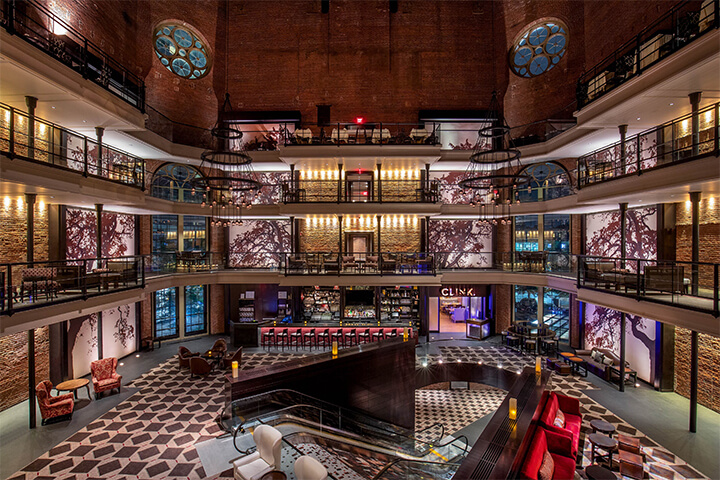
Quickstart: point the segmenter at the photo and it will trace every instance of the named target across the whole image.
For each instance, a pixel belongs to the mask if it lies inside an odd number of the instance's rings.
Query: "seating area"
[[[74,402],[73,393],[54,396],[50,394],[54,387],[48,379],[37,384],[35,391],[38,405],[40,409],[42,420],[41,424],[44,425],[53,422],[71,419],[74,408]]]
[[[403,335],[404,328],[396,327],[309,327],[262,327],[260,335],[262,348],[276,348],[283,349],[293,347],[297,350],[301,348],[315,348],[330,349],[333,341],[337,341],[339,347],[348,347],[364,343],[369,343]],[[413,328],[407,327],[409,337],[413,338],[415,334]],[[329,335],[325,336],[326,331]]]
[[[432,125],[423,127],[413,126],[393,125],[391,129],[384,125],[376,125],[337,124],[326,127],[312,127],[298,128],[291,134],[286,139],[288,145],[381,145],[385,144],[394,145],[435,145],[438,140]]]
[[[101,394],[106,391],[116,389],[120,394],[122,376],[116,373],[118,362],[117,358],[109,357],[95,361],[90,364],[92,378],[92,382],[95,393],[96,399],[99,399]]]

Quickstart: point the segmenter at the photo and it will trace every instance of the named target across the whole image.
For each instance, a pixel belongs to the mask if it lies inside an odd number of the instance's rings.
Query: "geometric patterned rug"
[[[179,372],[175,356],[123,387],[131,391],[137,390],[133,395],[10,477],[10,480],[48,479],[81,480],[174,478],[199,479],[207,478],[194,445],[217,437],[221,432],[214,419],[223,406],[223,372],[215,372],[202,379],[190,379],[187,369]],[[662,479],[706,478],[693,468],[583,393],[596,387],[580,377],[563,377],[552,375],[550,388],[580,399],[584,434],[590,432],[589,420],[600,418],[614,424],[617,430],[640,438],[646,455],[646,478]],[[471,390],[423,390],[416,392],[416,410],[417,430],[439,421],[445,424],[446,434],[454,432],[495,409],[505,395],[497,389],[487,389],[478,394]],[[534,357],[525,356],[501,347],[440,347],[441,355],[424,355],[417,358],[417,364],[455,361],[495,363],[513,371],[534,365]],[[303,356],[294,353],[243,353],[242,370],[280,363]],[[340,460],[349,465],[372,460],[357,456]],[[217,479],[234,478],[230,469],[210,478]],[[582,466],[589,464],[589,442],[586,441]],[[309,444],[307,453],[320,456],[319,446]],[[374,470],[375,465],[367,464],[367,469]]]

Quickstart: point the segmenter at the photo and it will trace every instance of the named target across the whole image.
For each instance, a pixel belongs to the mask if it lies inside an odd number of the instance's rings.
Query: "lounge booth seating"
[[[571,441],[569,453],[574,459],[577,455],[580,444],[580,434],[582,422],[582,416],[579,407],[579,400],[575,398],[553,392],[545,391],[543,394],[540,405],[544,405],[539,418],[539,422],[542,427],[549,432],[568,437]]]
[[[96,399],[99,399],[101,393],[105,391],[117,388],[119,393],[121,389],[121,382],[122,376],[116,373],[117,364],[118,362],[117,358],[111,357],[91,362],[92,383],[95,391]]]
[[[40,410],[42,419],[41,424],[45,425],[49,420],[58,421],[72,418],[74,407],[73,393],[71,393],[55,396],[51,396],[51,390],[55,387],[48,379],[37,384],[36,389],[36,396]]]
[[[569,480],[574,479],[576,462],[570,451],[570,445],[571,441],[567,436],[548,431],[538,425],[529,446],[525,459],[519,473],[519,478],[524,479],[537,480],[541,478],[551,478],[557,480]]]
[[[588,371],[607,381],[610,381],[611,367],[620,365],[620,359],[611,350],[602,348],[594,348],[590,350],[576,350],[576,356],[586,361]]]
[[[218,354],[223,356],[224,357],[227,351],[227,343],[225,339],[221,338],[215,341],[211,349],[212,353],[214,354]]]
[[[253,439],[258,449],[253,453],[240,458],[233,463],[234,478],[237,480],[258,480],[266,474],[280,466],[281,462],[282,433],[273,427],[266,425],[260,425],[253,431]]]

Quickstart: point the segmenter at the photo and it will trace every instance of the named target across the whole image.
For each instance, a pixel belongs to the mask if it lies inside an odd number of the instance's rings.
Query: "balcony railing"
[[[718,305],[719,289],[719,264],[715,263],[647,260],[628,258],[621,259],[597,256],[580,256],[577,283],[581,287],[604,291],[641,300],[671,305],[712,314],[717,318],[720,314]]]
[[[12,159],[16,158],[48,164],[88,176],[96,177],[144,189],[145,164],[144,160],[106,145],[101,145],[94,140],[37,117],[32,121],[27,113],[0,103],[0,153]]]
[[[390,202],[421,203],[434,203],[439,201],[439,185],[437,181],[382,179],[372,181],[356,181],[348,182],[344,179],[328,180],[308,180],[304,179],[286,182],[281,185],[282,199],[283,203],[316,203],[320,202],[343,203]]]
[[[578,181],[580,189],[585,186],[631,175],[639,175],[646,171],[692,160],[709,155],[717,156],[720,152],[720,104],[716,103],[699,110],[697,118],[691,113],[633,136],[626,139],[624,153],[620,142],[578,158]],[[693,121],[697,121],[697,134],[693,134]]]
[[[156,253],[146,256],[145,263],[145,271],[147,276],[163,274],[207,272],[226,268],[227,257],[223,254],[215,252],[186,251],[182,252],[172,252]]]
[[[668,12],[639,33],[580,77],[577,84],[577,104],[580,109],[638,75],[679,49],[696,40],[708,32],[719,27],[719,0],[687,0],[679,3]]]
[[[284,275],[313,274],[341,275],[346,274],[354,275],[361,274],[386,275],[436,275],[435,257],[432,253],[409,252],[391,252],[355,254],[346,254],[340,255],[336,252],[314,252],[304,253],[286,254],[284,260]]]
[[[0,264],[0,314],[10,314],[14,312],[91,297],[144,286],[144,256],[138,255],[114,258],[27,262]]]
[[[73,28],[42,5],[32,0],[0,0],[2,7],[0,23],[8,33],[15,35],[79,73],[85,78],[107,90],[142,112],[145,112],[145,88],[143,80],[118,62]]]
[[[438,138],[438,131],[440,124],[427,122],[423,125],[402,123],[376,123],[368,124],[346,123],[332,123],[319,128],[315,125],[294,125],[289,129],[287,124],[280,134],[279,142],[286,146],[295,145],[333,145],[337,146],[348,145],[439,145]]]

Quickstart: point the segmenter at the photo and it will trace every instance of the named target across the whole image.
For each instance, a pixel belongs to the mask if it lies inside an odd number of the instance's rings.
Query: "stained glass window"
[[[155,328],[155,337],[162,338],[174,337],[178,336],[177,307],[177,288],[166,288],[155,292],[154,318]]]
[[[537,76],[552,69],[565,55],[568,43],[568,28],[562,21],[555,19],[547,19],[534,22],[524,29],[517,37],[509,53],[509,63],[513,72],[522,77],[529,78]]]
[[[185,302],[185,335],[204,333],[206,330],[206,304],[205,287],[201,285],[184,286]]]
[[[192,27],[186,24],[178,24],[171,22],[163,22],[154,29],[154,50],[161,63],[170,71],[183,78],[190,79],[202,78],[209,73],[211,66],[211,57],[205,42],[201,35]]]

